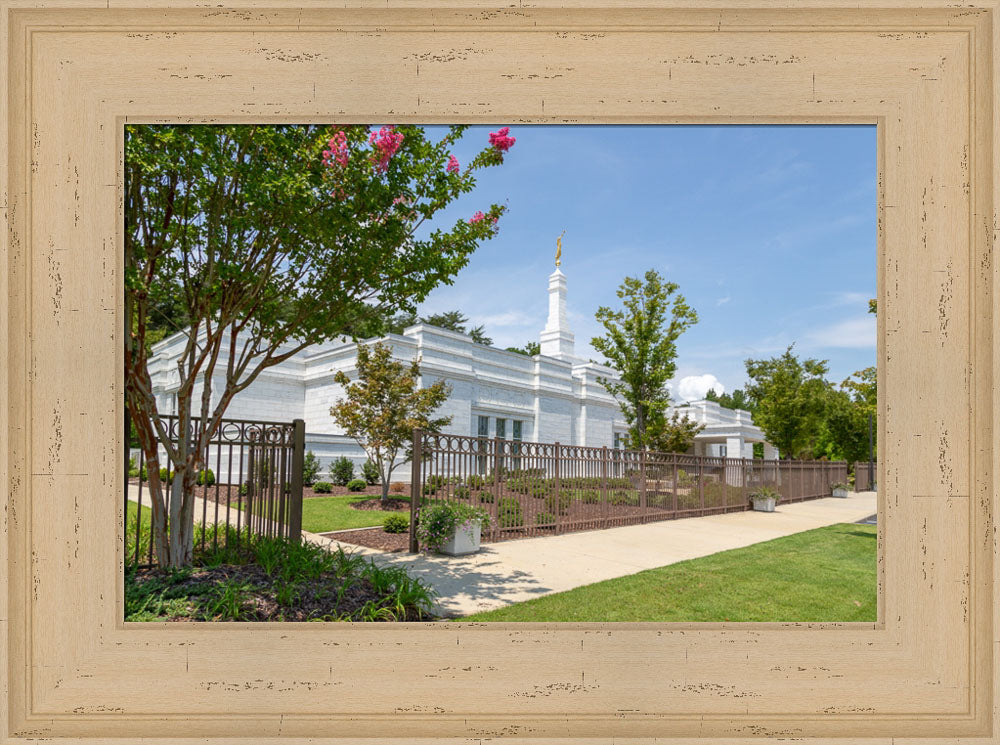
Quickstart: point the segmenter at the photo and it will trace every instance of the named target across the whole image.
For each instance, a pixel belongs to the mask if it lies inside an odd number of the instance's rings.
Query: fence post
[[[410,515],[409,542],[408,549],[410,553],[417,553],[419,549],[416,532],[418,509],[422,494],[421,472],[423,457],[423,431],[418,428],[414,430],[412,444],[411,481]]]
[[[491,530],[494,538],[498,538],[501,534],[500,526],[501,510],[501,496],[502,491],[501,482],[502,476],[501,472],[502,464],[502,445],[503,439],[496,437],[493,439],[494,455],[494,464],[493,468],[494,478],[494,499],[492,506],[493,517]],[[531,461],[529,459],[528,464],[529,469]]]
[[[610,504],[607,481],[608,473],[608,450],[607,446],[602,446],[601,471],[603,498],[605,509],[608,509],[608,505]]]
[[[297,542],[301,540],[302,526],[302,510],[303,502],[305,427],[304,420],[296,418],[293,422],[293,443],[291,465],[292,469],[290,487],[289,522],[288,526],[289,538]]]
[[[640,452],[640,478],[639,482],[640,490],[640,507],[642,511],[644,523],[647,516],[647,509],[648,505],[647,500],[646,471],[646,452],[643,448]]]
[[[560,455],[561,447],[558,441],[554,443],[554,482],[555,486],[554,499],[555,516],[556,524],[556,532],[559,534],[562,522],[561,515],[560,484]],[[529,530],[534,531],[534,526],[529,526]]]
[[[677,454],[672,454],[673,476],[672,482],[673,500],[673,507],[672,511],[675,518],[678,508],[678,469]]]
[[[704,460],[706,456],[698,456],[699,479],[698,477],[699,484],[700,510],[701,515],[705,515],[704,486]]]

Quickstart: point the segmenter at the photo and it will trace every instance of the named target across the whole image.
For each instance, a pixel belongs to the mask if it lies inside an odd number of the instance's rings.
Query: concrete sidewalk
[[[320,535],[304,534],[309,541],[370,556],[378,564],[404,565],[412,576],[420,578],[439,593],[436,613],[456,618],[588,584],[838,523],[854,523],[877,512],[875,492],[851,493],[848,498],[828,498],[778,506],[774,513],[748,512],[658,522],[641,525],[485,544],[479,553],[464,557],[388,553],[338,542]]]

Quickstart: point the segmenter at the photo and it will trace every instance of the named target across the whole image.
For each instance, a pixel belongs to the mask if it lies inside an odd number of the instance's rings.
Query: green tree
[[[421,321],[426,324],[470,336],[474,342],[489,346],[493,345],[492,339],[486,336],[484,326],[478,326],[467,329],[466,325],[470,320],[460,311],[454,310],[422,317]]]
[[[354,382],[341,370],[333,379],[345,388],[345,398],[339,400],[329,411],[339,426],[362,447],[378,469],[382,487],[382,499],[387,501],[391,474],[396,466],[406,462],[407,458],[396,462],[411,447],[413,430],[417,428],[436,431],[451,422],[451,417],[431,418],[432,413],[448,399],[451,389],[442,379],[425,388],[420,387],[419,360],[415,359],[408,365],[392,359],[392,347],[378,341],[373,345],[359,344],[357,356],[358,379]]]
[[[233,398],[266,370],[315,343],[344,336],[364,337],[381,327],[381,319],[413,311],[434,287],[453,278],[481,242],[493,236],[503,207],[495,205],[447,228],[431,222],[439,211],[474,188],[477,170],[502,163],[510,137],[485,147],[463,170],[450,154],[465,127],[452,127],[440,141],[431,141],[417,125],[373,130],[366,126],[272,125],[127,125],[125,136],[125,310],[127,327],[125,384],[128,408],[149,467],[153,542],[160,565],[181,566],[191,563],[194,485],[206,447]],[[181,437],[173,437],[154,397],[146,352],[164,317],[182,326],[187,337],[176,368],[181,382],[174,401]],[[161,447],[175,476],[168,494],[158,477]]]
[[[707,392],[705,398],[708,400],[716,402],[722,407],[734,410],[738,409],[747,411],[753,414],[755,404],[744,389],[740,388],[735,390],[730,394],[726,393],[718,394],[712,389]]]
[[[693,446],[696,437],[706,426],[681,415],[677,410],[669,417],[663,416],[659,417],[647,427],[646,435],[649,449],[654,451],[670,453],[687,453]]]
[[[630,428],[629,441],[634,448],[650,448],[647,427],[664,427],[663,418],[671,400],[666,385],[676,372],[676,339],[699,318],[680,293],[677,283],[665,282],[658,272],[649,269],[643,279],[626,277],[616,293],[623,307],[617,310],[602,306],[596,311],[596,318],[604,327],[605,335],[591,339],[591,345],[607,359],[607,365],[618,371],[620,379],[615,381],[604,378],[597,379],[618,400]]]
[[[522,347],[507,347],[506,351],[514,352],[520,354],[528,356],[532,356],[540,354],[540,342],[528,342]]]
[[[746,359],[745,366],[750,380],[746,387],[747,393],[757,404],[753,420],[763,431],[768,440],[786,457],[798,457],[805,449],[812,449],[826,412],[829,385],[824,376],[828,372],[827,362],[814,359],[799,360],[790,345],[781,356],[763,360]]]

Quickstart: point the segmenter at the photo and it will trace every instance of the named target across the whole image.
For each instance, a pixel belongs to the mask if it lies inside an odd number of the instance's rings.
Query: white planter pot
[[[765,499],[756,499],[752,501],[754,511],[775,512],[775,498],[767,498]]]
[[[843,488],[834,488],[832,491],[832,497],[845,498],[848,496],[848,490]]]
[[[481,524],[478,522],[473,522],[470,528],[459,527],[451,537],[440,547],[439,552],[446,555],[457,556],[474,553],[480,551],[481,533]]]

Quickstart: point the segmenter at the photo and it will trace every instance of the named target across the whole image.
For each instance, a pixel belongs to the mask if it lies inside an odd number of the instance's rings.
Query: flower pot
[[[845,498],[848,496],[848,490],[845,488],[834,488],[832,491],[832,497]]]
[[[480,551],[481,533],[481,524],[477,522],[473,522],[459,526],[447,541],[441,545],[439,552],[446,555],[457,556],[471,554]]]
[[[755,511],[771,512],[775,512],[775,498],[770,498],[758,499],[753,500],[752,504]]]

